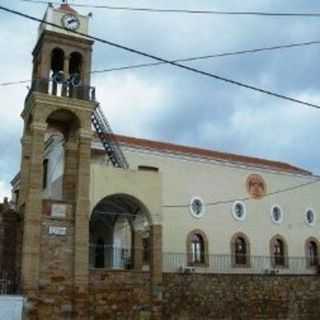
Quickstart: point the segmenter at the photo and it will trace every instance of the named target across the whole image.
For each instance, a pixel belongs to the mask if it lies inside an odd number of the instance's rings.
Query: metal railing
[[[109,159],[114,167],[122,168],[127,170],[129,167],[128,163],[115,136],[107,119],[103,112],[103,111],[98,102],[94,111],[91,116],[91,121],[94,126],[104,148]]]
[[[163,272],[188,272],[211,273],[237,273],[260,274],[315,274],[319,273],[319,261],[318,257],[314,257],[310,258],[306,257],[266,256],[241,256],[243,257],[228,255],[208,255],[204,257],[203,261],[192,261],[192,257],[184,253],[163,253]]]
[[[66,82],[62,83],[58,83],[50,79],[38,79],[32,81],[31,87],[27,96],[25,101],[27,101],[32,93],[35,92],[45,93],[50,95],[57,96],[75,98],[83,100],[92,101],[96,101],[95,91],[94,87],[84,85],[74,86],[70,83]]]
[[[123,269],[128,270],[133,268],[133,249],[129,248],[118,247],[109,245],[90,244],[90,259],[89,257],[90,264],[90,268],[99,269]]]
[[[198,259],[194,260],[195,256],[185,253],[176,253],[162,252],[162,262],[163,272],[169,272],[171,273],[182,272],[234,274],[270,274],[268,275],[284,274],[288,275],[301,274],[320,274],[320,257],[298,257],[276,256],[232,255],[217,254],[213,255],[203,255]],[[109,245],[90,244],[90,267],[93,269],[117,269],[128,270],[136,268],[137,260],[140,267],[149,265],[150,259],[150,251],[144,247],[140,249],[128,247],[120,247]]]
[[[0,272],[0,295],[11,295],[18,294],[19,290],[19,282],[17,277],[15,273],[4,272]]]

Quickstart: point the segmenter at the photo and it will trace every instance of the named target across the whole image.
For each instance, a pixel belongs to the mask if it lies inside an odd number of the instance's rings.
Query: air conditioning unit
[[[194,273],[196,271],[195,267],[189,266],[180,266],[179,268],[179,272],[184,273]]]
[[[265,269],[264,272],[264,274],[275,275],[280,272],[279,271],[278,269]]]

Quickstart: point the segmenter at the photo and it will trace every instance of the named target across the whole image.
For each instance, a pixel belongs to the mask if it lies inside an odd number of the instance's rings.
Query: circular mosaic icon
[[[280,206],[276,205],[274,205],[271,209],[271,214],[272,222],[276,224],[281,224],[283,220],[283,211]]]
[[[233,216],[236,220],[241,221],[245,220],[246,216],[246,208],[244,203],[240,201],[236,201],[235,203],[234,201],[232,208],[232,212]]]
[[[261,175],[255,174],[250,174],[252,175],[248,176],[246,183],[247,191],[249,193],[251,197],[255,199],[259,199],[263,197],[266,193],[266,184],[264,180]]]
[[[198,197],[193,197],[190,203],[190,209],[191,213],[194,217],[198,218],[202,217],[205,213],[205,208],[204,203],[202,199]]]
[[[315,213],[313,209],[307,209],[305,213],[305,222],[310,226],[314,226],[316,221],[316,217]]]

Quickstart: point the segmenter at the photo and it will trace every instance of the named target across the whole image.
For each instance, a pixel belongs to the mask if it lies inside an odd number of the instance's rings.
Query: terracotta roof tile
[[[128,146],[164,152],[174,154],[180,154],[199,157],[221,161],[227,161],[235,163],[242,164],[255,167],[264,168],[281,171],[305,175],[312,175],[312,173],[306,170],[294,166],[286,163],[252,157],[245,156],[211,150],[192,147],[164,142],[154,141],[132,137],[125,136],[121,135],[114,135],[120,144],[128,145]]]
[[[60,5],[59,10],[60,10],[72,13],[75,14],[73,13],[77,13],[77,11],[71,7],[68,5],[70,4],[64,3]]]

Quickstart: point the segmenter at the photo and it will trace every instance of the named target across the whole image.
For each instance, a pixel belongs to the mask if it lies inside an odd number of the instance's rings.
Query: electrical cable
[[[309,106],[320,108],[320,106],[311,104],[303,101],[288,97],[277,94],[261,89],[247,85],[241,84],[236,81],[220,77],[213,74],[208,73],[204,71],[196,69],[183,65],[177,64],[176,62],[167,60],[159,57],[130,48],[105,40],[95,37],[83,34],[79,32],[74,31],[70,31],[70,32],[78,34],[88,38],[134,53],[148,57],[159,61],[160,62],[166,63],[192,71],[205,75],[209,76],[225,81],[235,84],[243,86],[247,88],[266,93],[295,102]],[[283,189],[278,190],[273,192],[267,193],[264,197],[270,196],[299,189],[303,187],[311,185],[320,182],[320,179],[318,179],[313,181],[297,185]],[[58,25],[53,24],[31,16],[0,6],[0,9],[29,19],[57,27],[61,29],[66,29]],[[206,203],[207,206],[214,206],[224,204],[232,203],[236,201],[248,201],[252,199],[249,197],[245,197],[243,198],[237,198]],[[162,207],[170,208],[185,207],[189,207],[190,203],[186,205],[163,205]]]
[[[144,12],[147,13],[175,13],[192,14],[221,15],[244,16],[252,16],[275,17],[320,17],[320,13],[316,12],[315,13],[301,12],[272,12],[250,11],[233,11],[211,10],[202,10],[180,9],[164,9],[158,8],[138,7],[120,6],[100,5],[84,4],[72,3],[72,6],[77,7],[97,9],[104,9],[122,11]],[[62,3],[50,1],[32,0],[19,0],[25,2],[43,4],[56,4],[58,5]]]
[[[51,23],[27,14],[4,7],[0,5],[0,10],[16,15],[23,17],[27,19],[46,24],[62,30],[66,30],[71,33],[79,35],[88,39],[96,41],[119,49],[139,55],[168,64],[208,77],[251,90],[257,92],[276,97],[281,99],[314,108],[320,109],[320,105],[315,104],[304,101],[300,99],[294,98],[265,89],[260,88],[255,86],[238,81],[227,78],[192,67],[162,58],[158,56],[125,46],[114,42],[80,32],[67,29],[57,24]]]
[[[268,193],[265,194],[264,197],[269,197],[277,194],[284,193],[292,191],[312,185],[320,182],[320,178],[315,180],[300,184],[292,186],[287,188],[281,189]],[[204,205],[209,207],[210,206],[216,206],[220,205],[233,203],[237,201],[241,201],[245,202],[253,199],[250,197],[238,197],[232,199],[215,201],[213,202],[205,202]],[[176,205],[172,204],[174,205],[164,205],[161,207],[170,208],[181,208],[190,207],[190,204],[186,204]]]
[[[267,193],[262,197],[268,197],[282,193],[284,193],[300,189],[320,182],[320,178],[318,179],[286,188],[277,190],[269,193]],[[253,198],[249,197],[234,197],[234,198],[226,200],[222,200],[211,202],[204,202],[203,205],[209,207],[229,204],[232,204],[237,201],[247,202],[251,200],[253,200]],[[191,204],[182,204],[176,205],[173,204],[169,205],[161,205],[161,207],[170,209],[171,208],[187,208],[191,206]],[[94,210],[97,212],[108,215],[120,215],[134,217],[137,215],[112,212],[107,212],[99,210]]]
[[[320,40],[315,40],[313,41],[298,42],[294,43],[281,45],[266,47],[257,48],[241,50],[230,52],[220,53],[207,55],[184,58],[172,60],[174,62],[190,62],[210,59],[231,56],[242,55],[252,53],[256,53],[260,52],[269,51],[299,47],[314,45],[320,44]],[[164,62],[153,62],[151,63],[146,63],[130,65],[116,67],[91,71],[90,74],[96,74],[135,69],[137,69],[168,64]],[[1,83],[0,82],[0,86],[8,86],[12,85],[23,84],[31,82],[33,80],[24,80],[20,81],[5,82]]]

